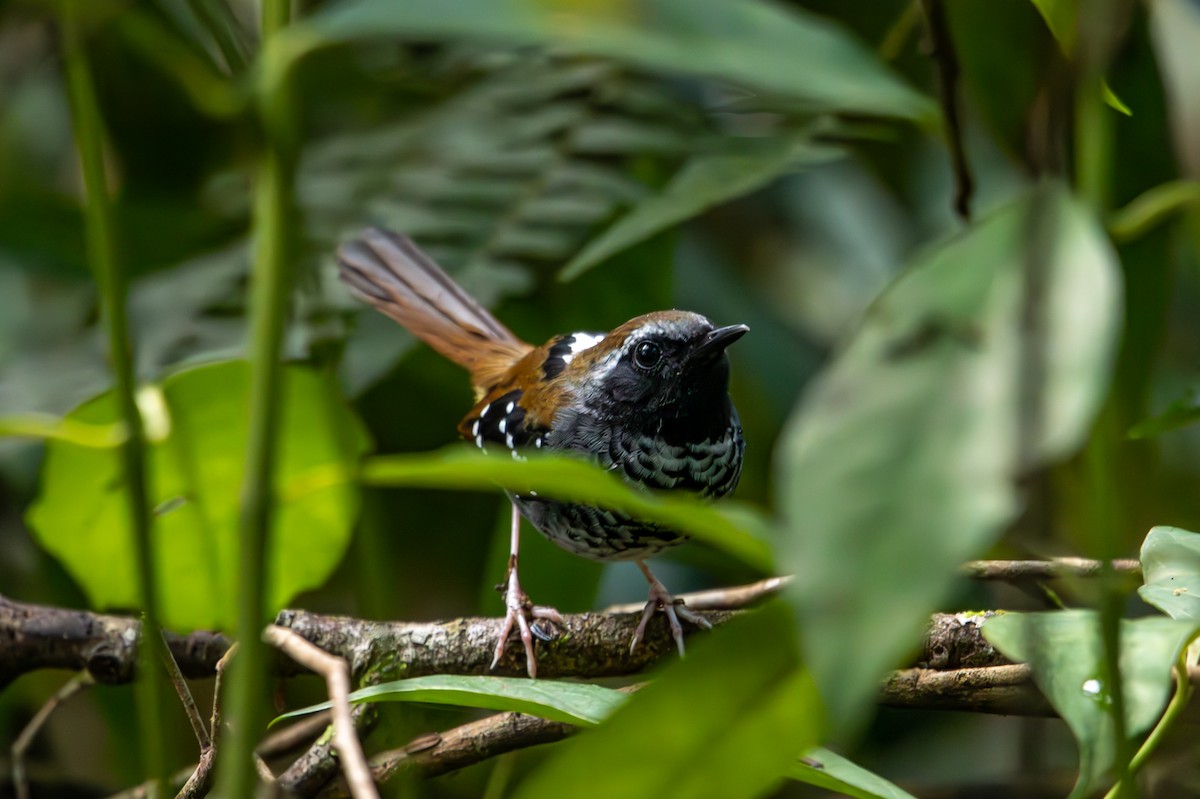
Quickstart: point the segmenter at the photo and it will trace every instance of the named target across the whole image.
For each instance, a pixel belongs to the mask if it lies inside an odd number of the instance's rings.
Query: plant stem
[[[266,558],[274,512],[274,474],[282,392],[282,342],[290,294],[290,239],[294,158],[290,144],[292,118],[286,80],[264,81],[259,107],[266,143],[257,181],[253,232],[256,243],[255,260],[251,277],[249,434],[240,503],[237,621],[238,658],[232,664],[231,708],[232,734],[222,753],[220,795],[245,799],[253,796],[256,777],[252,760],[253,746],[265,726],[266,648],[260,633],[268,621],[265,594]],[[273,75],[271,39],[287,24],[291,0],[265,0],[262,7],[262,71]]]
[[[104,130],[75,3],[68,0],[61,5],[66,80],[73,126],[86,193],[85,214],[87,258],[99,286],[102,311],[119,410],[126,434],[120,448],[129,523],[135,549],[137,582],[144,622],[139,658],[139,672],[143,679],[138,704],[143,767],[156,781],[167,777],[163,742],[166,725],[162,694],[163,676],[155,657],[155,643],[162,638],[158,611],[146,458],[146,440],[141,416],[137,406],[133,348],[129,333],[127,311],[128,280],[116,258],[115,228],[104,163]]]
[[[1170,729],[1188,705],[1194,690],[1188,677],[1187,658],[1187,644],[1175,666],[1176,691],[1158,723],[1151,732],[1130,762],[1128,770],[1129,777],[1135,776],[1156,750]],[[1113,786],[1105,796],[1105,799],[1115,799],[1120,793],[1122,788],[1119,782]]]
[[[1127,726],[1127,699],[1121,667],[1121,626],[1126,596],[1111,561],[1124,553],[1123,534],[1126,516],[1117,474],[1118,444],[1127,425],[1121,420],[1114,386],[1099,415],[1083,459],[1087,477],[1088,503],[1094,528],[1094,556],[1101,561],[1099,611],[1103,647],[1102,671],[1105,688],[1110,695],[1109,713],[1111,717],[1115,751],[1116,797],[1136,796],[1136,788],[1130,778],[1133,753]],[[1111,199],[1111,167],[1113,151],[1112,113],[1103,104],[1104,75],[1117,41],[1122,0],[1104,0],[1077,19],[1078,39],[1074,134],[1075,190],[1099,218],[1105,218]]]

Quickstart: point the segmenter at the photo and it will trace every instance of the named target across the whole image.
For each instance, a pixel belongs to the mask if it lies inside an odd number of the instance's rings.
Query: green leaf
[[[1051,32],[1065,55],[1071,56],[1074,52],[1077,30],[1076,22],[1078,5],[1078,0],[1032,0],[1033,4],[1042,16]]]
[[[1108,694],[1103,682],[1103,645],[1098,614],[1092,611],[1070,610],[1038,613],[1010,613],[990,618],[983,628],[984,637],[1010,659],[1030,663],[1036,684],[1074,733],[1080,749],[1080,773],[1072,797],[1086,797],[1113,762],[1116,750]],[[1171,691],[1171,669],[1183,648],[1197,633],[1197,625],[1163,618],[1148,618],[1122,621],[1120,640],[1120,670],[1123,680],[1128,733],[1135,736],[1149,729],[1159,717]]]
[[[699,641],[684,660],[673,662],[649,685],[632,696],[607,722],[561,745],[548,761],[516,790],[517,798],[562,797],[564,784],[575,799],[649,799],[707,797],[730,799],[763,795],[783,778],[797,754],[815,744],[821,710],[809,679],[797,666],[792,622],[778,603],[719,629]]]
[[[1102,97],[1105,103],[1114,110],[1126,116],[1132,116],[1132,111],[1126,103],[1119,98],[1111,88],[1107,81],[1102,82]]]
[[[161,612],[165,627],[230,629],[235,618],[237,513],[246,440],[246,418],[249,372],[244,362],[224,362],[182,371],[138,393],[150,444],[148,455]],[[268,558],[270,608],[282,608],[297,592],[322,585],[345,551],[358,508],[358,489],[351,483],[356,463],[369,445],[363,430],[325,376],[299,368],[288,368],[283,396],[277,486],[281,501]],[[55,440],[48,445],[40,494],[26,517],[38,541],[64,564],[96,607],[136,607],[133,552],[118,453]],[[83,404],[67,417],[72,422],[95,425],[112,423],[116,416],[113,396],[107,393]]]
[[[911,795],[889,781],[865,769],[836,753],[824,748],[818,748],[808,752],[803,760],[795,762],[788,776],[798,781],[858,799],[914,799]]]
[[[832,147],[816,145],[811,140],[811,132],[801,133],[743,146],[742,151],[696,155],[674,176],[661,193],[642,200],[604,232],[589,242],[561,271],[559,279],[570,280],[620,251],[648,238],[661,230],[695,216],[712,207],[761,187],[781,174],[839,157],[842,152]]]
[[[798,575],[789,593],[798,613],[807,662],[835,719],[851,727],[871,708],[879,678],[912,648],[930,613],[951,589],[959,564],[981,554],[1018,510],[1013,481],[1041,462],[1068,454],[1082,442],[1108,383],[1120,318],[1120,283],[1114,254],[1097,222],[1063,191],[1048,187],[984,220],[912,264],[869,311],[856,335],[810,389],[789,423],[778,454],[779,490],[789,531],[779,550],[781,564]]]
[[[1163,413],[1139,423],[1130,430],[1129,437],[1135,439],[1155,436],[1200,421],[1200,381],[1190,386],[1185,394],[1171,403]]]
[[[120,445],[125,439],[123,425],[119,423],[97,425],[81,422],[71,419],[60,419],[49,414],[29,413],[0,417],[0,436],[32,438],[66,442],[84,447],[101,448],[112,448]]]
[[[1147,602],[1177,620],[1200,622],[1200,534],[1172,527],[1159,527],[1152,528],[1144,541],[1140,556],[1143,572],[1144,585],[1139,588],[1139,595]]]
[[[349,698],[353,703],[399,702],[415,702],[520,712],[570,724],[591,726],[600,723],[629,697],[626,693],[596,685],[553,681],[483,676],[431,675],[379,684],[354,691]],[[283,714],[271,723],[329,709],[332,703],[325,702]]]
[[[360,0],[336,5],[291,28],[280,45],[291,60],[315,48],[332,43],[385,37],[424,40],[476,39],[513,45],[546,44],[570,53],[607,57],[652,69],[702,75],[731,81],[803,100],[815,111],[840,111],[913,118],[933,116],[933,103],[897,79],[869,49],[860,44],[835,24],[800,10],[754,0],[697,4],[691,0],[635,0],[619,3],[594,3],[571,0],[419,0]]]
[[[675,528],[724,551],[765,572],[771,571],[773,563],[769,547],[764,539],[766,523],[741,509],[735,514],[687,496],[638,490],[611,474],[578,458],[530,453],[524,460],[518,460],[486,455],[464,445],[429,454],[374,457],[365,463],[361,471],[363,481],[374,485],[485,490],[501,488],[519,493],[533,491],[565,501],[589,503]]]

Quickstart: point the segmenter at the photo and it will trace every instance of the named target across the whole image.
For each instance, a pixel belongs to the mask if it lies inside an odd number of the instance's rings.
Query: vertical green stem
[[[1123,555],[1123,508],[1117,476],[1117,446],[1123,431],[1112,391],[1093,430],[1092,438],[1084,455],[1095,556],[1101,561],[1099,614],[1103,646],[1103,681],[1111,699],[1110,709],[1115,749],[1116,797],[1133,796],[1136,790],[1130,777],[1130,763],[1133,753],[1126,722],[1126,698],[1120,667],[1120,638],[1125,596],[1111,562]],[[1113,130],[1111,113],[1103,104],[1104,70],[1113,46],[1113,20],[1117,18],[1119,0],[1108,0],[1079,18],[1080,53],[1075,103],[1075,179],[1078,192],[1100,218],[1106,218],[1110,199]]]
[[[249,436],[240,502],[237,622],[238,655],[233,664],[230,718],[233,730],[221,753],[220,795],[237,799],[253,797],[255,781],[251,752],[265,724],[266,652],[261,636],[266,619],[266,558],[274,512],[274,474],[282,392],[281,347],[291,291],[290,266],[290,239],[294,158],[292,153],[290,128],[292,121],[288,88],[272,58],[271,39],[287,24],[291,0],[264,0],[262,10],[262,90],[260,110],[266,141],[257,181],[254,217],[255,257],[251,278]]]
[[[1187,708],[1194,690],[1188,677],[1188,660],[1187,653],[1189,645],[1185,645],[1175,667],[1176,691],[1160,719],[1130,762],[1127,779],[1136,775],[1155,752]],[[1116,783],[1105,796],[1105,799],[1116,799],[1123,791],[1122,783]]]
[[[163,676],[155,657],[155,642],[161,640],[161,629],[157,605],[146,458],[146,442],[142,419],[136,403],[136,386],[133,353],[126,309],[129,282],[117,260],[114,222],[104,163],[104,130],[75,3],[69,0],[62,4],[62,30],[67,88],[74,132],[86,193],[85,218],[88,259],[100,289],[101,306],[119,409],[127,435],[120,449],[130,527],[134,538],[138,587],[144,618],[142,641],[139,654],[140,689],[138,703],[144,769],[157,781],[167,776],[162,735],[166,729],[162,693]]]

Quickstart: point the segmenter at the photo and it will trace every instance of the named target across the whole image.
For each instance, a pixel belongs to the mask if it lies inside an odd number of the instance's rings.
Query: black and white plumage
[[[635,486],[657,490],[684,491],[714,500],[732,492],[739,478],[745,447],[739,420],[728,393],[729,365],[726,348],[748,331],[744,324],[718,328],[700,314],[677,310],[649,313],[603,334],[582,332],[559,336],[536,348],[518,339],[451,280],[407,238],[374,229],[338,251],[343,277],[355,293],[471,372],[477,402],[459,424],[459,434],[486,452],[520,459],[535,450],[573,453],[599,464]],[[529,617],[560,618],[554,610],[531,606],[517,579],[519,517],[523,516],[551,541],[572,553],[595,560],[636,560],[650,584],[650,597],[633,642],[635,647],[655,609],[665,612],[681,653],[684,645],[679,618],[705,626],[707,622],[674,601],[643,560],[687,539],[677,531],[588,505],[563,502],[531,493],[512,496],[514,519],[506,594],[507,622],[495,655],[499,661],[510,629],[520,629],[531,677],[536,671]]]

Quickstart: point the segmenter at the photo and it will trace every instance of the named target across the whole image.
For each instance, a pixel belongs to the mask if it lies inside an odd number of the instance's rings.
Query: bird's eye
[[[663,356],[663,352],[660,346],[650,341],[643,341],[637,345],[634,351],[634,359],[635,363],[639,368],[647,370],[655,368],[660,362]]]

